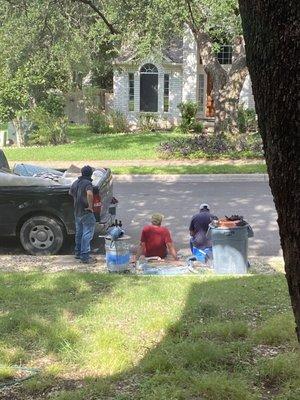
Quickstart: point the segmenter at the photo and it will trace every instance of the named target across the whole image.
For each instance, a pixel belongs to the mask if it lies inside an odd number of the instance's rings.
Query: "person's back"
[[[158,256],[162,258],[165,258],[167,254],[167,243],[172,242],[169,230],[165,227],[154,225],[148,225],[143,228],[141,237],[141,241],[145,244],[145,256],[148,257]]]
[[[200,249],[204,249],[212,246],[210,239],[207,238],[207,232],[210,224],[214,217],[210,212],[209,206],[206,204],[202,204],[200,207],[200,212],[192,217],[189,230],[192,237],[191,244],[195,247]]]
[[[168,254],[172,256],[177,261],[177,253],[172,241],[170,231],[165,227],[161,226],[163,216],[157,213],[152,215],[151,220],[151,225],[148,225],[143,228],[141,236],[140,246],[139,250],[137,254],[137,259],[142,255],[148,257],[156,257],[165,258]]]

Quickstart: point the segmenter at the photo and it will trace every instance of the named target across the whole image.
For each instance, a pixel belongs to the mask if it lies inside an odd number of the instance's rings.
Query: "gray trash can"
[[[239,226],[230,228],[209,226],[209,235],[212,241],[213,263],[213,268],[217,274],[243,274],[247,273],[248,263],[248,237],[253,237],[253,231],[249,225]]]

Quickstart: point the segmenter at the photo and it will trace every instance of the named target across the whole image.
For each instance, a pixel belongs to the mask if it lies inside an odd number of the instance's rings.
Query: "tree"
[[[247,62],[252,82],[259,127],[263,141],[271,188],[278,214],[278,222],[285,265],[286,277],[293,310],[295,316],[297,337],[300,343],[300,139],[297,103],[298,92],[297,87],[297,77],[299,73],[298,49],[299,33],[298,10],[299,2],[295,0],[239,0],[246,45]]]
[[[215,130],[217,134],[224,130],[237,131],[237,120],[239,96],[247,73],[246,60],[237,0],[139,0],[128,2],[124,0],[109,2],[105,6],[103,2],[88,0],[75,0],[85,4],[96,13],[106,26],[108,32],[114,34],[119,33],[125,43],[132,48],[137,49],[136,56],[142,58],[155,52],[159,57],[160,49],[165,46],[172,36],[183,34],[184,25],[188,25],[194,35],[205,71],[212,77],[215,112]],[[233,43],[233,64],[229,70],[224,69],[218,60],[216,53],[219,44]]]
[[[88,73],[91,65],[91,49],[85,44],[93,41],[87,28],[88,17],[82,16],[82,9],[68,1],[68,8],[63,2],[47,0],[35,0],[27,1],[21,0],[10,2],[0,0],[0,6],[0,121],[7,121],[12,120],[16,129],[18,146],[24,145],[24,131],[22,122],[33,108],[39,105],[45,107],[48,98],[58,91],[65,91],[71,88],[73,81],[74,72],[79,72],[83,75]]]

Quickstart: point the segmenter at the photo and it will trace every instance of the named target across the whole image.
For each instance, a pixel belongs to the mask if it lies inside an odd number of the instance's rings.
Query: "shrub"
[[[103,113],[97,110],[98,111],[90,111],[87,116],[88,120],[88,123],[93,133],[102,134],[108,133],[112,131],[111,130],[107,116]]]
[[[29,134],[27,140],[28,144],[47,145],[56,145],[68,142],[67,141],[67,117],[58,117],[50,113],[42,107],[38,106],[32,110],[29,114],[29,118],[32,123],[32,128]]]
[[[50,92],[47,97],[47,98],[41,101],[39,105],[50,114],[58,118],[62,117],[66,114],[64,114],[65,104],[65,98],[60,94],[52,92]]]
[[[237,119],[238,129],[240,133],[255,132],[257,132],[258,128],[257,119],[255,110],[251,109],[246,109],[242,106],[241,105],[238,109],[238,114]]]
[[[149,131],[154,131],[158,129],[158,125],[157,116],[154,114],[149,113],[145,114],[141,114],[139,120],[139,126],[140,130],[144,132]]]
[[[128,130],[128,124],[125,116],[124,113],[123,113],[119,111],[112,111],[109,115],[109,119],[110,119],[113,131],[117,133],[120,132],[127,132]]]
[[[179,138],[172,139],[168,142],[164,142],[159,145],[158,150],[163,158],[194,158],[194,159],[207,157],[211,158],[223,156],[229,156],[233,158],[239,158],[239,156],[256,157],[262,157],[263,155],[261,137],[257,134],[241,135],[235,136],[228,134],[221,134],[217,136],[212,134],[198,134],[191,137],[177,139]]]
[[[192,130],[196,125],[196,129],[199,129],[199,126],[196,121],[196,116],[198,109],[198,104],[194,102],[189,100],[190,101],[183,102],[177,105],[181,113],[181,122],[180,126],[182,130],[182,131],[186,132]],[[203,128],[202,126],[201,133]]]

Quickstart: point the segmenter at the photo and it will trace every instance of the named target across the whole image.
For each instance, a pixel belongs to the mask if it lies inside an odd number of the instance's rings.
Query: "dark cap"
[[[88,166],[84,166],[81,170],[81,172],[82,176],[87,177],[91,177],[93,173],[93,168],[87,165]]]

